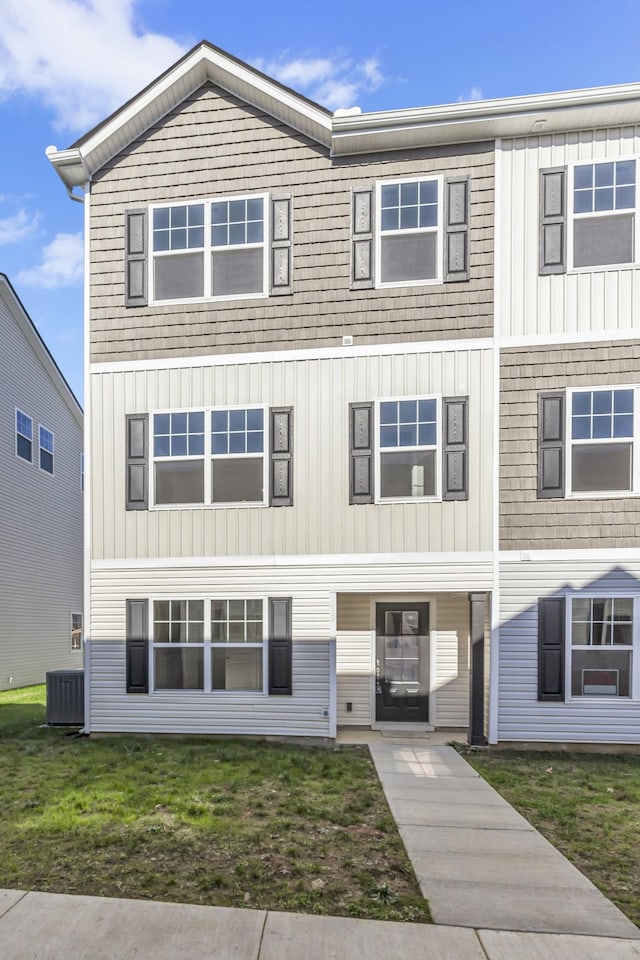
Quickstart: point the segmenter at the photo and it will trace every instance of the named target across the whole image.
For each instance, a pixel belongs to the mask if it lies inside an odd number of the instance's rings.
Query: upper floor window
[[[573,169],[573,195],[571,209],[573,220],[573,229],[570,233],[573,247],[572,264],[575,268],[614,264],[634,263],[637,258],[635,246],[636,190],[636,160],[617,160],[575,165]]]
[[[28,416],[19,410],[16,410],[16,455],[21,458],[31,463],[33,459],[33,420]]]
[[[40,469],[48,473],[53,475],[54,471],[54,435],[51,431],[40,425],[39,430],[39,461]]]
[[[570,392],[569,417],[570,457],[567,458],[569,474],[569,490],[574,493],[635,491],[637,485],[634,481],[635,466],[634,447],[636,441],[634,421],[634,388],[614,388],[610,389],[584,390],[577,389]]]
[[[151,226],[152,274],[152,301],[163,301],[262,296],[267,292],[267,258],[266,235],[267,195],[252,195],[165,206],[152,207]]]
[[[430,178],[378,183],[378,235],[376,275],[379,279],[378,286],[391,286],[421,284],[432,282],[441,282],[441,218],[439,210],[441,206],[441,182],[439,178]]]
[[[438,402],[435,397],[414,399],[384,400],[379,402],[378,468],[379,480],[379,499],[394,499],[435,498],[439,496],[438,441]]]
[[[266,491],[265,416],[263,407],[249,407],[177,412],[155,413],[153,417],[153,468],[152,475],[153,493],[152,502],[158,505],[264,504]]]

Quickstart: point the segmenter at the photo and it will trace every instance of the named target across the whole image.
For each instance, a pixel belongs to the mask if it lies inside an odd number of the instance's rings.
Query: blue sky
[[[65,148],[161,72],[203,37],[331,108],[358,105],[369,111],[640,81],[640,5],[637,0],[619,0],[605,9],[600,0],[541,0],[537,2],[396,0],[391,4],[377,0],[323,0],[319,2],[247,0],[229,5],[203,0],[0,0],[0,119],[3,148],[0,152],[0,271],[7,274],[77,396],[82,400],[82,205],[71,202],[44,154],[48,144]]]

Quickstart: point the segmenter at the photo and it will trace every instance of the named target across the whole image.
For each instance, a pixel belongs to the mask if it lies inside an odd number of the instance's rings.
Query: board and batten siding
[[[496,264],[496,288],[500,311],[496,318],[496,331],[501,338],[554,335],[586,335],[603,331],[640,331],[638,300],[640,293],[640,265],[629,265],[570,270],[565,274],[539,276],[539,178],[541,169],[559,167],[572,163],[622,159],[640,156],[640,126],[501,140],[496,147],[500,172],[496,185],[498,217],[496,228],[500,235],[501,254]]]
[[[610,560],[598,559],[585,553],[584,558],[567,560],[502,561],[500,565],[500,628],[499,653],[498,741],[636,743],[640,740],[640,702],[621,698],[593,698],[577,697],[567,702],[537,702],[538,673],[538,598],[563,595],[568,591],[583,591],[585,596],[639,593],[640,587],[640,561],[620,561],[613,553]],[[640,650],[634,650],[633,657],[640,656]]]
[[[364,356],[345,350],[344,357],[243,362],[217,365],[200,359],[193,367],[113,372],[94,364],[91,375],[92,459],[92,555],[93,559],[218,556],[247,556],[474,551],[491,549],[492,466],[486,452],[492,448],[492,350],[483,348]],[[154,410],[241,405],[293,406],[294,428],[294,507],[206,507],[125,511],[125,416]],[[429,396],[469,396],[469,499],[465,501],[349,505],[349,402],[373,401],[376,397]]]
[[[396,153],[333,160],[324,147],[216,87],[206,84],[107,164],[92,179],[90,245],[91,359],[98,361],[340,345],[345,333],[362,343],[491,336],[493,326],[493,220],[494,152],[492,143],[413,150],[401,157]],[[293,207],[293,294],[287,296],[124,308],[124,225],[126,208],[144,208],[147,204],[258,193],[290,194]],[[381,179],[422,176],[470,176],[470,281],[372,290],[350,290],[351,236],[351,190]]]
[[[435,725],[441,727],[466,727],[468,723],[469,661],[469,607],[466,593],[455,595],[448,593],[423,593],[411,595],[401,593],[398,602],[429,602],[430,642],[434,647],[430,661],[435,662],[435,674],[431,679],[432,696],[435,700]],[[376,594],[338,594],[337,607],[336,663],[337,667],[337,725],[368,725],[376,719],[371,714],[372,680],[374,673],[375,603],[389,600],[392,596],[388,592]],[[350,701],[353,710],[346,710]]]
[[[537,393],[576,387],[605,387],[609,385],[638,384],[640,380],[640,341],[632,341],[598,342],[520,349],[504,349],[500,353],[500,544],[502,549],[536,549],[632,547],[640,546],[640,507],[637,497],[593,498],[574,499],[564,498],[537,499]]]
[[[81,451],[83,442],[81,412],[74,406],[74,414],[51,376],[34,332],[29,335],[14,315],[0,288],[0,690],[44,682],[46,670],[83,667],[83,653],[70,651],[71,613],[83,612]],[[32,418],[34,438],[32,463],[16,457],[15,407]],[[38,428],[40,424],[54,433],[54,476],[39,469]]]

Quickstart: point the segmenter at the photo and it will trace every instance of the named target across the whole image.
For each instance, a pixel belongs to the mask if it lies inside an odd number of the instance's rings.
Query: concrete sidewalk
[[[393,923],[176,904],[0,890],[0,955],[3,960],[180,960],[301,960],[397,960],[601,960],[640,960],[640,943],[630,940],[476,930],[457,927]]]
[[[452,747],[411,744],[371,743],[370,750],[385,793],[425,898],[429,901],[434,923],[464,927],[556,934],[586,935],[639,940],[640,930],[474,771]],[[495,945],[508,943],[506,938],[490,940]],[[640,956],[640,945],[635,946],[633,956]]]

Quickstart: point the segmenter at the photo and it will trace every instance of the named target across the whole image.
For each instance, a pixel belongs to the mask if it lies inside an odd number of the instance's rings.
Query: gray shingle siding
[[[492,331],[493,295],[493,144],[413,151],[401,157],[394,154],[332,161],[326,149],[211,85],[205,85],[100,171],[92,183],[91,272],[91,359],[95,362],[160,357],[338,345],[343,334],[351,334],[358,343],[390,342],[488,336]],[[292,194],[294,223],[294,294],[286,297],[124,308],[124,210],[147,203],[241,193],[249,191],[278,191]],[[386,177],[416,176],[420,174],[471,175],[470,278],[469,282],[374,290],[350,290],[350,219],[351,187]]]
[[[537,396],[539,392],[562,390],[568,387],[637,384],[640,379],[640,341],[626,341],[501,350],[500,438],[500,549],[554,549],[632,547],[640,546],[640,503],[636,497],[608,499],[537,499]]]

